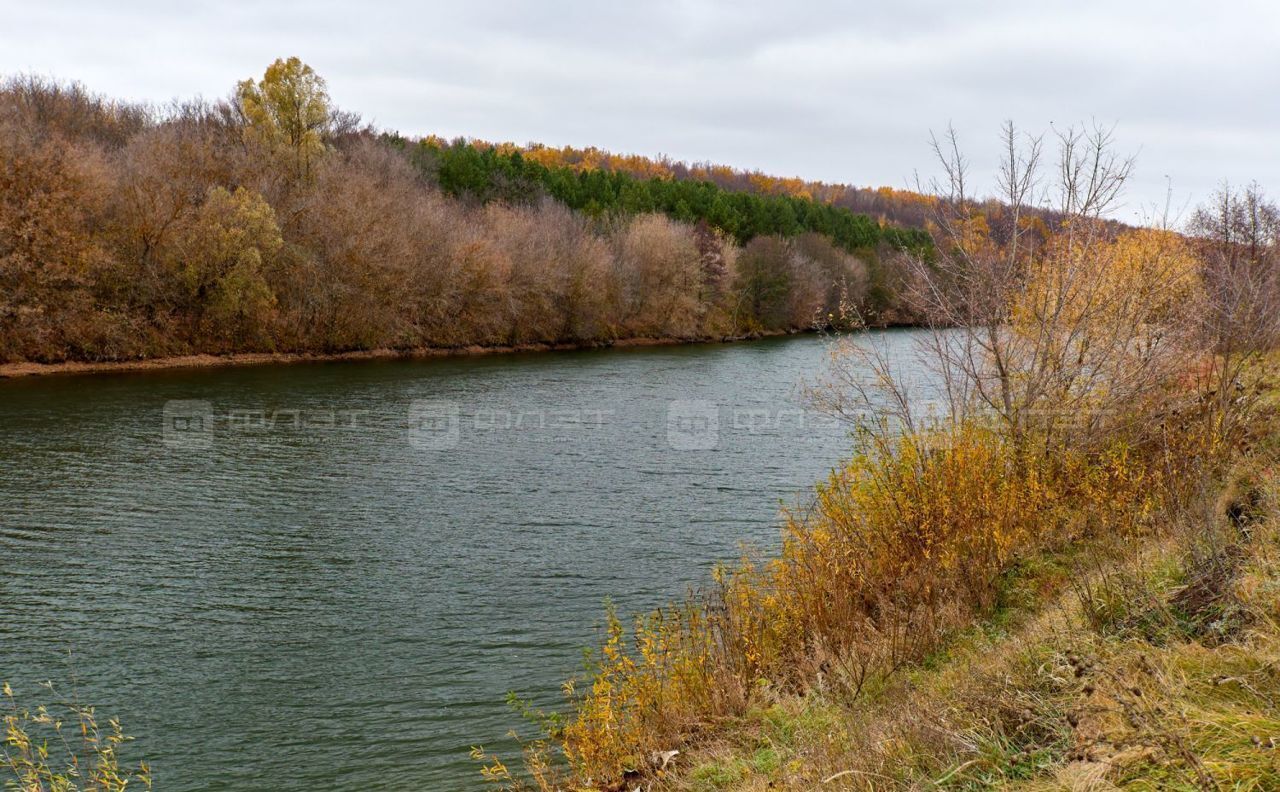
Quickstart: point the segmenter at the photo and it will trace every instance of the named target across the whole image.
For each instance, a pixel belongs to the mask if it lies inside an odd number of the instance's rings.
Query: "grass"
[[[680,765],[645,789],[680,790],[854,789],[1025,790],[1280,790],[1280,477],[1277,467],[1262,467],[1244,490],[1232,486],[1216,508],[1191,514],[1161,537],[1135,547],[1097,546],[1027,560],[1006,578],[1006,604],[880,689],[849,705],[815,690],[798,695],[778,694],[771,706],[754,709],[684,756]],[[770,762],[755,761],[767,749]],[[1242,499],[1252,505],[1239,514]]]

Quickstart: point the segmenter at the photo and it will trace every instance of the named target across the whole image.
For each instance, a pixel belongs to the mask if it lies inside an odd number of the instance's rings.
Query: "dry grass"
[[[1202,514],[1138,549],[1121,545],[1049,559],[1020,578],[1023,591],[1060,590],[1040,603],[1036,597],[972,629],[937,656],[851,707],[813,690],[798,696],[783,695],[743,716],[721,739],[694,749],[674,771],[644,788],[685,791],[791,789],[1007,789],[1054,790],[1157,789],[1264,790],[1280,785],[1280,484],[1273,468],[1243,493],[1266,493],[1261,501],[1228,497],[1214,519]],[[1074,585],[1063,585],[1062,568],[1079,570],[1099,567]],[[1249,517],[1231,519],[1243,502]]]

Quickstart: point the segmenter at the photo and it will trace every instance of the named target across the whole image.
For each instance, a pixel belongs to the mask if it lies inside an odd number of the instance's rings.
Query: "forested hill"
[[[260,78],[243,80],[226,100],[180,102],[159,108],[116,101],[72,84],[24,75],[0,80],[0,363],[127,360],[199,353],[306,352],[543,344],[591,345],[640,338],[705,339],[814,328],[853,312],[875,323],[905,322],[897,256],[931,250],[930,235],[843,207],[834,188],[595,152],[408,139],[369,128],[332,105],[322,78],[295,57],[272,63]]]

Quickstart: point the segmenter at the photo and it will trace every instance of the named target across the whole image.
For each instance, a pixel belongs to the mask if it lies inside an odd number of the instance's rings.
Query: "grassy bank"
[[[581,693],[571,684],[572,715],[546,719],[547,739],[529,744],[523,774],[486,755],[488,779],[505,788],[626,790],[905,789],[1273,789],[1280,778],[1280,471],[1280,380],[1267,373],[1275,359],[1253,370],[1249,387],[1265,396],[1231,448],[1167,447],[1157,454],[1167,464],[1143,464],[1139,455],[1105,453],[1093,462],[1031,469],[997,462],[991,435],[963,433],[940,438],[927,450],[898,445],[886,456],[856,458],[821,489],[817,507],[788,524],[782,558],[724,568],[710,593],[640,619],[630,629],[614,618]],[[901,520],[911,513],[936,519],[904,529]],[[898,470],[882,487],[866,482]],[[837,536],[856,522],[859,535]]]
[[[1255,457],[1215,503],[1205,502],[1137,545],[1104,541],[1026,560],[1001,586],[1002,607],[851,707],[821,688],[796,696],[780,692],[765,696],[711,739],[693,747],[647,788],[679,790],[850,789],[1275,789],[1280,785],[1280,494],[1273,435],[1264,456]]]

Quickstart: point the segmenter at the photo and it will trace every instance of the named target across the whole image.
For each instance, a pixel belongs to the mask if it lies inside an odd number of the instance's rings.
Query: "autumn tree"
[[[704,218],[695,224],[695,241],[698,250],[701,269],[701,280],[704,301],[710,303],[718,302],[723,295],[728,274],[728,270],[725,258],[723,241]]]
[[[330,101],[324,80],[297,57],[277,60],[267,68],[261,81],[245,80],[239,83],[236,90],[236,100],[252,140],[285,154],[297,175],[309,176],[315,159],[324,151],[324,135],[330,119]]]
[[[433,249],[424,236],[435,227],[428,226],[420,213],[424,199],[407,161],[373,142],[364,141],[317,163],[310,194],[293,221],[292,234],[303,251],[287,284],[292,306],[291,335],[329,351],[412,344],[409,316],[415,280],[429,276],[435,259],[427,256]]]
[[[1042,137],[1021,135],[1011,124],[1004,127],[997,183],[1003,210],[995,216],[973,197],[968,163],[953,132],[933,145],[944,176],[934,183],[936,257],[909,257],[912,301],[931,331],[919,351],[923,364],[936,374],[940,392],[932,403],[953,421],[979,415],[990,417],[1022,450],[1047,453],[1067,444],[1080,449],[1143,428],[1191,346],[1183,323],[1175,320],[1175,307],[1198,287],[1189,250],[1173,235],[1156,231],[1120,234],[1108,219],[1131,172],[1132,160],[1115,153],[1109,129],[1067,130],[1058,133],[1052,180],[1045,176]],[[922,418],[889,361],[875,351],[850,343],[835,375],[856,409],[887,406],[896,423],[912,427]],[[1052,195],[1055,218],[1046,238],[1025,221],[1044,194]],[[885,383],[892,383],[889,394],[876,392]],[[1115,422],[1130,421],[1122,431]]]
[[[189,217],[166,252],[170,270],[186,297],[183,308],[201,336],[218,339],[229,350],[261,348],[269,339],[270,314],[277,301],[267,281],[267,273],[283,244],[273,210],[260,195],[244,188],[231,192],[221,187],[210,188],[206,199]]]
[[[1236,387],[1269,351],[1280,345],[1280,210],[1255,183],[1241,190],[1225,185],[1209,203],[1196,210],[1189,224],[1191,243],[1198,254],[1203,285],[1199,300],[1188,303],[1187,313],[1195,319],[1202,344],[1215,353],[1201,371],[1206,391],[1212,393],[1218,408],[1213,415],[1222,425],[1214,428],[1224,432],[1239,429],[1260,395],[1255,391],[1246,393]]]
[[[867,312],[868,267],[862,259],[834,245],[829,237],[809,231],[794,240],[793,271],[792,320],[797,327],[818,326],[848,326],[854,322],[864,322]]]
[[[1188,227],[1203,262],[1207,301],[1200,308],[1212,346],[1224,350],[1266,348],[1275,344],[1280,333],[1280,211],[1255,184],[1239,190],[1224,186],[1210,202],[1196,210]]]
[[[503,290],[507,310],[511,312],[511,328],[505,343],[544,343],[581,341],[593,338],[604,330],[609,292],[606,281],[612,265],[606,244],[590,230],[584,219],[554,201],[544,200],[533,206],[491,206],[485,213],[485,237],[499,243],[508,266]]]
[[[787,326],[790,318],[791,269],[788,263],[793,250],[787,239],[775,236],[762,236],[754,239],[744,247],[738,259],[734,282],[736,315],[740,324],[753,329],[780,329]]]
[[[107,150],[114,150],[125,144],[131,137],[152,125],[155,119],[155,110],[149,106],[118,101],[93,94],[78,82],[62,83],[42,76],[26,74],[6,78],[0,85],[0,116],[24,125],[28,133],[38,136],[55,135],[68,142],[96,144]]]
[[[618,232],[616,262],[623,321],[631,334],[648,336],[693,337],[701,333],[701,313],[698,295],[702,274],[700,259],[693,229],[661,215],[641,215],[628,223]]]
[[[91,288],[111,259],[96,230],[102,214],[108,181],[101,158],[93,148],[73,146],[59,136],[40,140],[27,125],[0,122],[0,358],[58,359],[88,352],[93,331],[87,325],[96,313]]]

